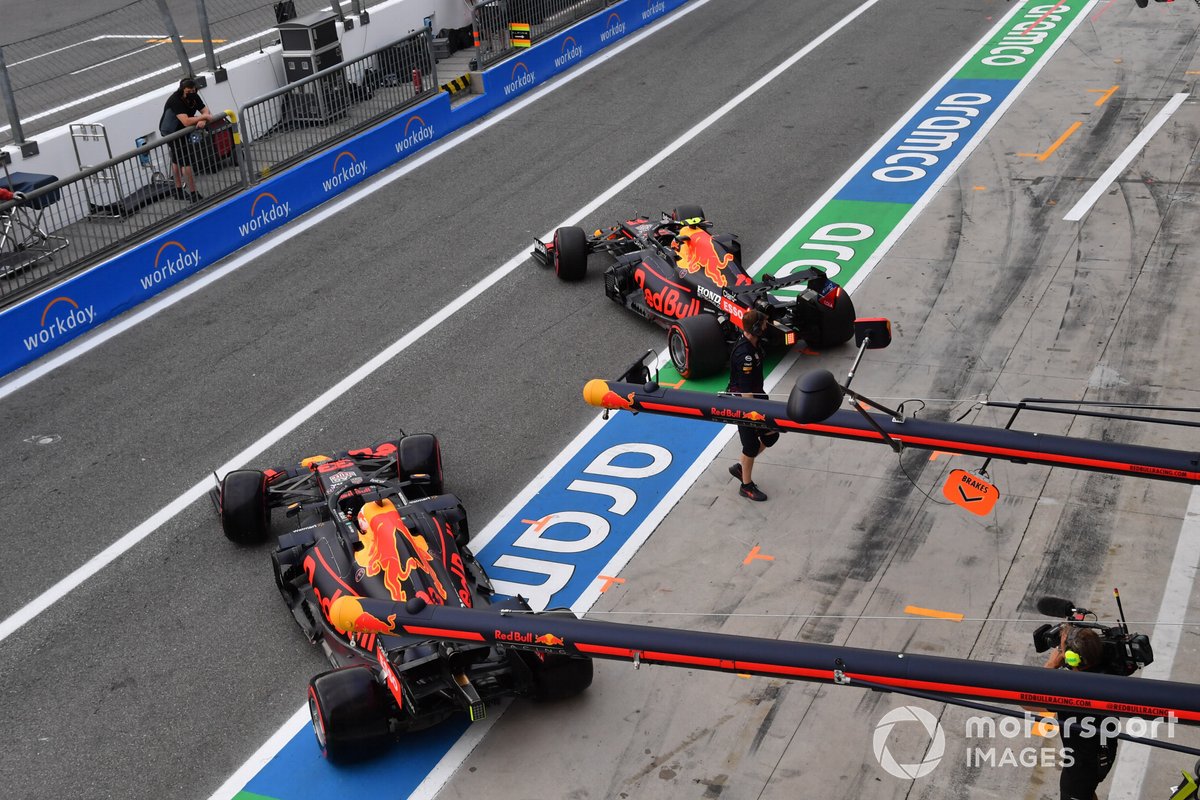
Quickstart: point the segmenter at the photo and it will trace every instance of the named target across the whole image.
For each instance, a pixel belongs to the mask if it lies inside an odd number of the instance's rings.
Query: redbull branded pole
[[[451,642],[483,643],[627,662],[747,674],[916,694],[953,703],[958,698],[1104,714],[1109,716],[1172,719],[1184,724],[1200,725],[1200,693],[1195,686],[1183,683],[943,657],[577,619],[560,614],[499,611],[430,605],[417,598],[405,604],[368,598],[339,598],[331,608],[331,618],[353,630],[361,619],[368,623],[363,632],[377,632],[377,624],[384,620],[399,633]]]
[[[589,381],[582,392],[587,403],[602,409],[641,412],[740,425],[751,424],[774,430],[978,456],[1021,463],[1029,463],[1195,484],[1200,483],[1200,453],[950,422],[923,420],[860,410],[839,409],[821,417],[820,422],[797,422],[812,415],[801,413],[806,403],[804,379],[802,375],[787,402],[664,388],[653,382],[642,384],[596,379]]]

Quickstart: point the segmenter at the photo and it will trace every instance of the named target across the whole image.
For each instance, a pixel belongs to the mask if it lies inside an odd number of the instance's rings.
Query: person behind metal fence
[[[761,339],[769,323],[766,316],[752,308],[744,314],[742,321],[743,335],[732,349],[730,357],[730,379],[727,392],[765,399],[763,366],[764,352],[761,346]],[[739,495],[754,501],[764,501],[768,499],[767,495],[759,489],[752,479],[754,459],[779,439],[779,432],[750,425],[739,425],[738,430],[742,448],[739,463],[730,466],[729,473],[740,481]]]
[[[1116,719],[1103,715],[1062,712],[1058,714],[1059,734],[1063,744],[1065,758],[1060,775],[1060,800],[1095,800],[1097,787],[1106,777],[1115,761],[1118,741]],[[1044,666],[1053,669],[1065,668],[1072,671],[1104,672],[1104,654],[1103,643],[1095,630],[1067,625],[1062,626],[1060,645],[1052,651]]]
[[[181,80],[178,88],[166,100],[159,132],[165,136],[193,125],[202,130],[214,117],[199,94],[196,82],[192,77]],[[196,202],[203,199],[196,189],[193,169],[194,143],[189,141],[189,137],[181,137],[169,143],[171,155],[176,197]],[[188,193],[183,192],[183,177],[187,179]]]

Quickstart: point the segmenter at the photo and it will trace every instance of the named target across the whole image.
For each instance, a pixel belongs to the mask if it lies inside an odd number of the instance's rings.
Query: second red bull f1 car
[[[742,266],[740,240],[733,234],[713,234],[701,207],[688,204],[656,220],[641,215],[589,236],[579,227],[559,228],[550,243],[535,239],[534,258],[553,269],[561,280],[580,281],[586,274],[588,254],[602,252],[615,257],[604,273],[606,296],[668,330],[668,350],[676,369],[683,378],[703,378],[727,368],[728,345],[737,339],[744,313],[754,307],[765,314],[770,323],[762,341],[766,347],[795,345],[800,341],[817,350],[845,343],[853,336],[855,313],[849,294],[818,269],[809,268],[778,278],[751,279]]]
[[[369,756],[404,735],[462,713],[474,721],[485,717],[487,705],[507,696],[522,695],[540,699],[560,699],[580,693],[593,681],[591,658],[562,654],[559,641],[522,641],[523,649],[480,642],[450,643],[397,627],[395,615],[376,617],[363,608],[367,600],[528,612],[525,600],[494,598],[490,581],[468,547],[469,533],[466,511],[457,497],[444,491],[440,445],[432,434],[417,434],[332,456],[313,456],[290,468],[230,471],[212,492],[226,538],[240,545],[260,544],[271,536],[271,510],[281,508],[298,522],[294,530],[279,534],[271,558],[276,585],[304,634],[323,649],[335,669],[314,677],[309,684],[309,706],[318,743],[330,761],[346,762]]]

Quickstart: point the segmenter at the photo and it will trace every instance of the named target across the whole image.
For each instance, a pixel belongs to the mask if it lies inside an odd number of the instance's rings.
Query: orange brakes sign
[[[950,501],[977,515],[985,515],[991,512],[999,498],[999,493],[996,487],[977,475],[962,469],[955,469],[949,475],[943,487],[943,494]]]

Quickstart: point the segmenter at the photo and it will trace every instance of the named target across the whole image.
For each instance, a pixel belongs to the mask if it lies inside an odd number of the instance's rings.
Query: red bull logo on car
[[[342,151],[335,157],[332,167],[333,176],[322,181],[322,187],[325,192],[335,191],[352,182],[366,175],[368,169],[366,160],[359,161],[351,151]]]
[[[332,601],[328,609],[328,618],[335,628],[344,633],[353,633],[384,635],[396,633],[396,614],[389,615],[385,621],[365,611],[357,596],[343,595]]]
[[[383,574],[384,584],[393,600],[404,602],[409,598],[404,584],[415,571],[421,571],[429,578],[430,588],[415,591],[414,595],[420,597],[430,604],[444,605],[448,595],[432,566],[433,562],[429,547],[423,536],[413,534],[401,519],[398,511],[390,500],[385,499],[378,502],[366,502],[357,516],[360,540],[365,546],[354,555],[357,563],[365,569],[368,578]],[[404,537],[414,554],[404,560],[399,553],[398,537]]]
[[[677,257],[678,266],[693,274],[702,271],[707,278],[721,288],[728,286],[728,280],[724,270],[735,261],[733,253],[727,253],[723,256],[718,253],[711,235],[701,228],[686,226],[679,233],[689,238],[680,244]]]

